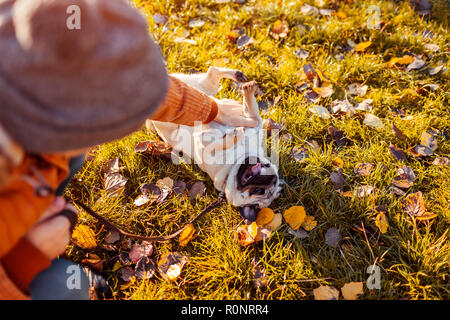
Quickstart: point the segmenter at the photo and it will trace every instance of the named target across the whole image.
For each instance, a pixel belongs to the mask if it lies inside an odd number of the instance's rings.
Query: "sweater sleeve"
[[[153,120],[165,122],[170,122],[178,124],[193,126],[197,122],[208,123],[215,119],[219,110],[216,102],[207,95],[193,87],[174,77],[169,76],[169,89],[163,102],[155,113],[151,118]]]
[[[13,249],[0,259],[2,265],[9,277],[17,286],[22,292],[28,292],[28,287],[32,280],[42,271],[50,267],[52,261],[30,242],[24,237],[17,243]]]

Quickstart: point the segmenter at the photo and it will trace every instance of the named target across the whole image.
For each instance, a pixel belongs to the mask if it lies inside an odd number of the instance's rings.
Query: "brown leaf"
[[[402,166],[402,167],[398,169],[398,174],[397,176],[393,178],[392,184],[396,187],[404,189],[410,188],[414,184],[413,181],[414,181],[416,177],[413,171],[410,167],[404,166]]]
[[[339,298],[339,292],[336,288],[328,286],[321,286],[313,290],[314,298],[316,300],[338,300]]]
[[[405,134],[393,124],[392,125],[392,131],[399,140],[406,140],[407,138]]]
[[[184,266],[188,261],[187,257],[182,255],[178,252],[170,252],[162,255],[158,263],[158,269],[160,273],[164,279],[172,281],[177,279],[181,272]]]
[[[143,280],[152,278],[156,272],[156,266],[153,260],[151,259],[147,256],[143,256],[136,262],[135,271],[135,275],[138,279]]]
[[[347,283],[341,288],[342,296],[343,296],[345,300],[357,300],[358,295],[364,294],[363,293],[363,282],[349,282],[351,283]]]
[[[424,215],[426,212],[426,210],[422,195],[422,192],[418,191],[420,192],[409,194],[402,202],[402,208],[403,212],[415,217]]]
[[[309,158],[309,150],[304,146],[298,145],[300,146],[297,146],[293,147],[291,154],[294,159],[299,162],[301,162],[306,159]]]
[[[82,260],[81,263],[88,266],[94,270],[98,272],[102,272],[103,270],[103,268],[104,260],[99,257],[98,255],[94,254],[88,254],[88,256],[87,258]]]
[[[136,264],[143,256],[151,256],[153,252],[154,248],[154,244],[146,241],[144,241],[140,244],[134,244],[132,247],[130,253],[129,251],[129,256],[132,261],[132,262]]]
[[[196,199],[198,196],[202,196],[206,191],[206,187],[203,182],[199,181],[198,181],[194,183],[189,190],[188,196],[192,199]]]
[[[372,163],[360,163],[355,166],[354,171],[357,175],[362,176],[368,176],[371,172],[373,170],[374,166]]]
[[[331,174],[330,179],[333,183],[333,188],[335,191],[342,190],[344,182],[344,178],[342,168],[339,168]]]
[[[120,233],[116,231],[110,231],[106,237],[105,238],[105,242],[108,244],[112,244],[120,240]]]
[[[339,229],[332,227],[327,230],[325,234],[325,243],[330,246],[335,247],[338,245],[341,239],[341,235]]]
[[[336,146],[347,146],[351,144],[351,141],[344,136],[344,132],[335,128],[336,127],[329,127],[328,130],[329,134],[330,134],[332,139]]]
[[[401,149],[392,144],[390,144],[389,149],[390,152],[394,158],[400,161],[405,161],[406,159],[406,153]]]
[[[135,147],[133,152],[140,153],[147,151],[149,146],[150,146],[151,142],[152,141],[140,141]]]

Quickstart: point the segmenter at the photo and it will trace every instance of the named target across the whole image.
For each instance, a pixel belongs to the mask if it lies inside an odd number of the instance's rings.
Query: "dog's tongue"
[[[254,165],[246,169],[246,170],[242,176],[241,182],[243,186],[244,185],[253,177],[261,173],[261,163],[258,163]]]

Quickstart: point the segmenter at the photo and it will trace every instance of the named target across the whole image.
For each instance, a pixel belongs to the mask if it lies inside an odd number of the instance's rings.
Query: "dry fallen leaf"
[[[413,171],[410,167],[404,166],[402,166],[402,167],[398,169],[398,175],[393,178],[392,184],[396,187],[404,189],[410,188],[414,184],[413,181],[414,181],[416,177]]]
[[[305,220],[302,225],[302,228],[306,230],[306,231],[310,231],[316,227],[317,226],[317,222],[314,217],[310,216],[307,216]]]
[[[105,238],[105,242],[108,244],[112,244],[120,240],[120,233],[116,231],[110,231]]]
[[[400,161],[405,161],[406,159],[406,153],[401,149],[392,144],[390,144],[389,149],[390,153],[394,156],[394,158]]]
[[[338,245],[341,239],[341,235],[339,229],[333,227],[329,229],[328,229],[325,235],[325,243],[330,246],[335,247]]]
[[[399,140],[405,140],[407,138],[405,134],[393,124],[392,125],[392,131]]]
[[[293,148],[291,154],[294,159],[298,162],[301,162],[309,158],[309,151],[305,146],[299,145],[294,147]]]
[[[103,272],[103,266],[104,260],[99,257],[98,255],[89,253],[87,258],[82,260],[81,263],[88,266],[94,270],[98,272]]]
[[[355,188],[354,193],[354,197],[359,198],[367,197],[376,189],[372,186],[368,185],[362,185],[364,186],[359,186]]]
[[[402,56],[404,57],[397,57],[391,58],[391,60],[387,64],[389,68],[393,67],[395,64],[406,65],[410,64],[414,61],[414,57],[407,55]]]
[[[359,163],[355,166],[354,171],[355,173],[360,176],[368,176],[371,172],[373,170],[374,166],[372,163]]]
[[[172,281],[178,278],[184,266],[188,261],[187,257],[182,255],[178,252],[170,252],[162,255],[158,262],[158,269],[160,273],[164,279]]]
[[[132,262],[136,264],[143,256],[151,256],[153,252],[154,248],[154,244],[146,241],[144,241],[140,244],[134,244],[129,253],[129,256]]]
[[[275,39],[282,38],[286,37],[289,32],[289,24],[284,20],[277,20],[273,25],[271,34]]]
[[[282,214],[278,213],[276,214],[274,214],[274,216],[271,222],[264,225],[263,227],[269,229],[273,231],[277,229],[282,223]]]
[[[244,226],[239,226],[236,233],[238,241],[239,241],[240,245],[245,246],[255,242],[254,238],[251,236],[248,230],[248,226],[246,225],[242,225]]]
[[[342,168],[344,164],[343,160],[341,159],[343,158],[337,157],[335,158],[333,158],[332,161],[333,166],[337,167],[341,167]]]
[[[105,175],[104,186],[108,196],[115,196],[119,195],[125,190],[125,186],[128,181],[128,179],[124,177],[119,173],[108,173]]]
[[[349,282],[351,283],[347,283],[341,288],[342,296],[343,296],[345,300],[357,300],[358,296],[359,295],[363,294],[363,282]]]
[[[309,111],[318,116],[324,119],[326,119],[330,118],[330,115],[328,109],[327,109],[322,106],[313,106],[309,108]]]
[[[387,218],[385,213],[383,212],[381,212],[376,216],[375,221],[375,225],[379,228],[380,232],[384,234],[385,233],[387,232],[389,226]]]
[[[320,97],[325,98],[326,98],[332,95],[334,92],[333,88],[331,86],[328,86],[324,87],[317,87],[313,89]]]
[[[402,202],[402,211],[414,217],[421,216],[425,214],[426,210],[422,195],[422,192],[418,191],[420,192],[409,194]]]
[[[314,298],[316,300],[338,300],[339,298],[339,292],[336,288],[328,286],[321,286],[313,290]]]
[[[188,194],[189,198],[194,199],[195,199],[199,196],[202,196],[206,191],[206,187],[203,182],[199,181],[198,181],[194,183],[189,190]]]
[[[382,121],[376,116],[370,113],[367,113],[364,118],[363,122],[365,125],[379,129],[383,127],[384,125]]]
[[[449,161],[450,162],[448,158],[446,157],[436,157],[433,162],[432,164],[435,165],[440,166],[444,166],[449,165]]]
[[[156,266],[153,260],[151,259],[147,256],[142,256],[136,264],[135,269],[135,275],[138,279],[143,280],[152,278],[156,272]]]
[[[190,224],[188,224],[184,230],[183,230],[179,236],[179,244],[181,247],[185,247],[196,235],[196,231],[194,227]]]
[[[93,230],[88,226],[84,225],[78,225],[74,230],[72,234],[72,240],[76,245],[85,249],[92,249],[96,247],[97,246],[97,242],[95,238],[95,234]]]
[[[306,218],[306,214],[305,210],[303,206],[294,206],[284,211],[283,216],[285,220],[290,226],[293,230],[296,230],[302,225]]]
[[[356,45],[354,49],[358,52],[362,52],[366,50],[367,48],[371,46],[372,42],[370,41],[365,41],[367,42],[363,42]]]
[[[263,208],[258,212],[256,220],[256,224],[261,227],[265,226],[265,225],[270,223],[274,218],[274,213],[272,209],[268,208]]]
[[[343,189],[344,179],[342,168],[338,168],[337,170],[331,173],[330,179],[333,183],[333,189],[336,191],[342,190]]]

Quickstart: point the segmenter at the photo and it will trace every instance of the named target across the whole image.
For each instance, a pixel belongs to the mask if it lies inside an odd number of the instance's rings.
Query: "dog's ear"
[[[0,187],[7,183],[8,180],[14,167],[18,166],[22,163],[25,153],[23,149],[13,141],[9,135],[4,128],[0,124]]]

